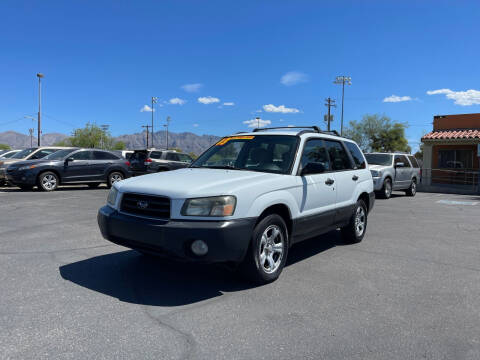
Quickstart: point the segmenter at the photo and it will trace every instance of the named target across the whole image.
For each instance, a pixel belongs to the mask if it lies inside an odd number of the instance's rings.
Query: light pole
[[[33,134],[34,130],[33,128],[29,128],[29,133],[30,137],[31,147],[33,147]]]
[[[106,138],[107,132],[109,128],[109,125],[101,125],[102,132],[101,141],[101,145],[102,149],[105,149],[106,147]]]
[[[39,99],[38,118],[38,137],[37,142],[39,148],[41,145],[41,79],[45,76],[41,73],[37,73],[36,76],[38,77],[39,83]]]
[[[347,76],[337,76],[334,82],[334,84],[342,84],[342,99],[341,118],[341,135],[343,135],[343,126],[344,108],[344,92],[345,84],[350,85],[352,85],[351,81],[351,77]]]
[[[145,125],[143,126],[142,127],[142,128],[146,128],[146,148],[148,151],[149,147],[149,131],[150,125]]]
[[[257,116],[256,118],[257,122],[257,128],[260,128],[260,117]]]
[[[158,97],[152,97],[151,100],[151,113],[152,118],[151,123],[151,139],[152,149],[154,146],[154,104],[156,104],[157,103]]]
[[[166,124],[164,125],[166,128],[166,150],[168,150],[169,131],[169,124],[171,120],[171,117],[169,116],[167,116],[166,120]]]

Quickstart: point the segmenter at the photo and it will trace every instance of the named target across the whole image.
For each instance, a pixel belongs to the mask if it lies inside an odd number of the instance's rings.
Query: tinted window
[[[180,161],[180,160],[177,154],[175,153],[167,153],[166,158],[167,160],[174,161]]]
[[[337,141],[325,140],[325,144],[330,158],[332,170],[338,171],[342,170],[351,169],[353,168],[350,160],[347,153],[341,143]]]
[[[30,148],[28,149],[27,149],[20,151],[13,156],[12,155],[12,159],[23,159],[29,155],[34,151],[37,149],[35,148]]]
[[[411,163],[414,168],[419,168],[419,165],[415,157],[413,156],[408,156],[409,159]]]
[[[163,152],[157,151],[153,151],[151,152],[149,157],[155,159],[161,159],[162,153]]]
[[[363,155],[361,151],[356,144],[349,142],[345,141],[344,143],[349,151],[354,161],[355,165],[357,169],[362,169],[366,168],[366,163]]]
[[[190,163],[192,160],[189,155],[183,154],[177,154],[178,158],[179,156],[180,161],[185,162],[186,162]]]
[[[64,150],[60,150],[53,153],[44,157],[44,159],[53,160],[57,160],[65,158],[69,154],[76,150],[77,149],[66,149]]]
[[[90,160],[91,152],[92,151],[80,151],[70,156],[75,160]]]
[[[42,149],[31,155],[30,159],[41,159],[48,155],[55,153],[56,152],[60,150],[58,149]]]
[[[117,160],[120,158],[115,155],[111,153],[107,152],[99,151],[94,151],[93,154],[93,159],[96,160]]]
[[[472,168],[473,166],[474,151],[470,150],[439,150],[438,155],[438,164],[439,168]]]
[[[12,152],[6,153],[1,156],[4,158],[10,158],[14,156],[14,155],[18,153],[18,151],[14,151]]]
[[[391,166],[392,164],[392,155],[390,154],[374,154],[370,153],[372,154],[365,154],[365,158],[366,158],[369,164],[374,165]]]
[[[313,139],[307,141],[304,148],[301,160],[301,169],[303,169],[308,165],[314,169],[312,172],[308,173],[319,173],[330,170],[330,165],[329,158],[326,151],[323,140],[319,139]]]
[[[395,155],[395,165],[400,162],[402,162],[404,163],[404,167],[411,167],[406,156],[402,155]]]

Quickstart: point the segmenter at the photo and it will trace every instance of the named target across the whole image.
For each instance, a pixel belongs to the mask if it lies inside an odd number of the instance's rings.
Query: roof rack
[[[286,126],[284,127],[277,127],[261,128],[257,128],[253,130],[253,132],[257,132],[266,130],[287,129],[311,129],[309,130],[304,130],[298,133],[298,135],[300,135],[304,133],[312,132],[325,134],[339,136],[341,135],[335,130],[329,131],[323,131],[317,126]]]

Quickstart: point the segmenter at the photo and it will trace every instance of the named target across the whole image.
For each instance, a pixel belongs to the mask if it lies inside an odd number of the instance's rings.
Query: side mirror
[[[395,165],[395,167],[405,167],[405,164],[402,162],[397,162]]]
[[[320,163],[309,163],[305,166],[304,166],[302,170],[300,175],[303,176],[311,174],[317,174],[325,172],[326,169],[324,165]]]
[[[66,159],[65,162],[66,163],[73,162],[74,160],[74,158],[72,157],[70,157]]]

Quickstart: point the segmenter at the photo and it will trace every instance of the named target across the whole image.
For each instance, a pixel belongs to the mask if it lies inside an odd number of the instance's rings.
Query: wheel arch
[[[363,200],[367,207],[367,211],[369,211],[371,207],[370,201],[370,197],[368,193],[364,191],[358,196],[357,201],[359,200]]]
[[[282,203],[276,203],[278,204],[273,204],[264,209],[257,219],[256,225],[263,219],[267,216],[272,214],[276,214],[282,217],[286,224],[288,233],[290,238],[292,232],[292,228],[293,224],[292,217],[290,209],[286,204]]]
[[[53,169],[46,169],[39,171],[39,172],[36,177],[37,186],[39,183],[41,175],[47,172],[51,172],[55,174],[57,177],[60,185],[62,182],[62,178],[60,174],[57,170]]]

